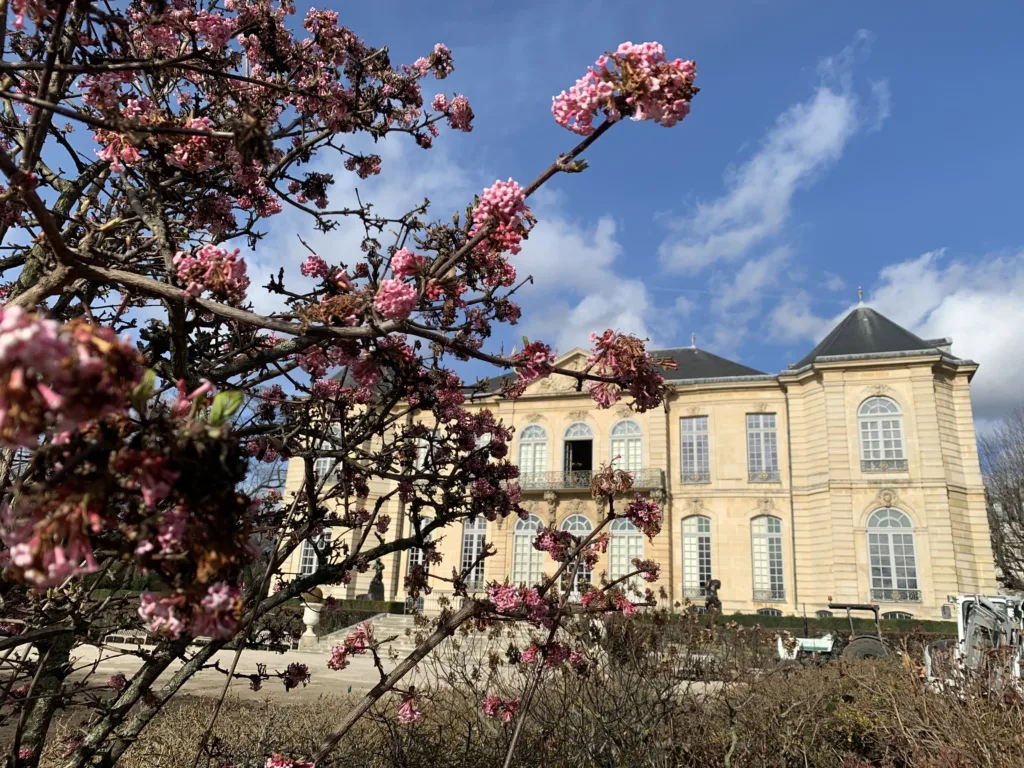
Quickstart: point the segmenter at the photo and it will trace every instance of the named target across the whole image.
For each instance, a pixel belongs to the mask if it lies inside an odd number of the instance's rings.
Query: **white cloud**
[[[838,275],[829,272],[825,272],[824,275],[825,280],[824,285],[828,291],[840,291],[844,289],[846,285],[846,283],[844,279]]]
[[[811,296],[802,291],[794,295],[784,298],[772,311],[770,317],[771,334],[774,339],[784,343],[790,343],[807,339],[819,339],[829,331],[828,320],[817,316],[810,310]]]
[[[675,312],[681,317],[689,317],[697,307],[696,303],[692,300],[684,296],[678,296],[673,305]]]
[[[692,211],[671,225],[674,232],[660,246],[660,258],[667,268],[682,272],[695,272],[718,261],[740,259],[752,249],[779,234],[789,217],[793,199],[797,191],[813,184],[823,171],[838,160],[851,137],[867,124],[865,110],[851,86],[851,61],[869,36],[862,31],[839,56],[826,58],[819,65],[821,80],[813,95],[806,101],[794,105],[784,112],[765,136],[757,153],[738,168],[726,173],[726,193],[714,200],[697,204]],[[888,111],[888,87],[874,89],[880,107],[875,111],[874,122],[880,125]]]
[[[787,247],[780,247],[759,258],[749,260],[736,272],[732,281],[720,286],[712,305],[713,312],[726,312],[738,306],[745,306],[752,310],[760,305],[765,289],[777,283],[781,277],[783,265],[789,260],[792,251]]]

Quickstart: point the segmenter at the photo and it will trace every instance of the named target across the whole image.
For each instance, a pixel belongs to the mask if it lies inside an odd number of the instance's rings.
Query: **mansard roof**
[[[679,348],[651,351],[653,357],[669,357],[677,363],[678,368],[661,371],[666,380],[677,381],[759,376],[768,375],[763,372],[713,354],[704,350],[693,346]]]
[[[943,342],[948,343],[948,339],[924,340],[903,328],[871,308],[859,305],[845,317],[813,350],[792,368],[801,368],[823,358],[857,355],[882,355],[890,353],[921,352],[931,351],[937,354],[944,352],[940,347]]]

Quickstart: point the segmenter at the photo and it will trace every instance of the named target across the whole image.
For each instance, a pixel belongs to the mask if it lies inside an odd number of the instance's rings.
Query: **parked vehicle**
[[[827,660],[841,657],[848,660],[882,658],[889,657],[890,653],[881,636],[879,606],[874,604],[859,604],[829,603],[830,610],[845,610],[851,633],[845,642],[841,641],[837,633],[831,633],[819,638],[795,638],[795,643],[787,645],[780,637],[778,641],[778,651],[780,659],[785,662],[804,662],[818,659]],[[874,634],[858,634],[855,628],[852,615],[854,611],[869,612],[873,613],[875,630]]]
[[[955,682],[967,676],[984,675],[994,681],[1008,677],[1016,681],[1021,680],[1022,656],[1024,649],[1024,597],[1008,595],[962,595],[957,598],[957,640],[945,640],[932,643],[925,648],[925,672],[929,681],[943,683]]]

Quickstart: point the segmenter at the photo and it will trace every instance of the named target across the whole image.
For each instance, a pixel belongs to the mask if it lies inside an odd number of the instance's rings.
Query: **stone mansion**
[[[724,612],[825,616],[829,601],[878,603],[887,618],[949,618],[948,595],[995,591],[996,583],[970,397],[970,382],[978,364],[952,355],[950,339],[923,340],[863,305],[853,310],[806,357],[779,374],[763,373],[692,346],[655,352],[675,359],[679,368],[665,372],[671,392],[662,408],[636,415],[623,405],[604,411],[558,376],[534,382],[518,400],[487,398],[468,407],[489,409],[514,430],[511,458],[519,463],[521,490],[529,520],[478,521],[444,533],[440,572],[450,575],[453,565],[473,563],[486,540],[498,550],[472,576],[475,583],[503,579],[531,583],[554,564],[531,545],[540,526],[558,526],[581,534],[591,530],[600,514],[589,492],[591,471],[612,460],[634,473],[636,486],[661,502],[665,519],[661,535],[649,542],[624,519],[613,523],[607,556],[583,580],[623,576],[636,556],[654,559],[663,567],[655,591],[664,591],[666,606],[703,605],[707,581],[718,578]],[[385,597],[403,600],[402,576],[421,554],[415,550],[385,559]],[[296,574],[315,568],[315,551],[304,543],[285,569]],[[366,593],[372,571],[333,592],[338,598]],[[302,462],[289,466],[287,491],[298,490],[302,480]],[[586,353],[576,349],[560,357],[559,366],[583,365]],[[438,591],[426,598],[425,609],[437,608]]]

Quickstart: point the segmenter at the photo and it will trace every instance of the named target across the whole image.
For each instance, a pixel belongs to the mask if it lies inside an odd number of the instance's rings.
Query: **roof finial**
[[[695,333],[691,333],[691,348],[696,348],[695,339]]]
[[[858,297],[859,305],[863,306],[863,291],[861,287],[859,285],[858,290]]]

